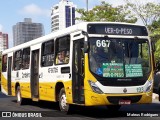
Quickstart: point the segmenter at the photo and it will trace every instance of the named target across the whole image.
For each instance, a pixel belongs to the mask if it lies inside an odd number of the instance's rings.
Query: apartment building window
[[[75,25],[75,7],[72,7],[72,25]]]
[[[66,6],[65,8],[66,12],[66,27],[72,26],[71,25],[71,11],[70,6]]]

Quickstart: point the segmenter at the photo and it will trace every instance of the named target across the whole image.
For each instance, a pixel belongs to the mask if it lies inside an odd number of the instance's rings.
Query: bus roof
[[[64,29],[60,30],[57,31],[41,37],[35,39],[22,44],[16,46],[5,50],[1,52],[3,53],[1,54],[6,54],[10,52],[11,52],[24,48],[37,44],[43,42],[53,39],[57,37],[60,37],[68,34],[73,32],[80,31],[87,31],[87,24],[91,23],[94,24],[119,24],[138,26],[144,26],[142,25],[135,24],[131,23],[119,22],[82,22]]]

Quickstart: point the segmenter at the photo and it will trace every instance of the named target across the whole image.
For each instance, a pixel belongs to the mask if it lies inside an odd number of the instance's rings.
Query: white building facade
[[[76,5],[73,4],[73,2],[69,2],[68,0],[61,0],[59,3],[59,4],[54,5],[51,9],[51,32],[52,32],[62,29],[66,28],[70,26],[75,25],[75,13]]]

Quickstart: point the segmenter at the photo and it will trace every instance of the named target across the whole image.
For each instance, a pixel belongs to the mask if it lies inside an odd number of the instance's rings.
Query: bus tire
[[[22,99],[20,87],[19,85],[16,90],[17,103],[19,105],[23,105],[25,100],[24,99],[23,97]]]
[[[158,96],[159,94],[158,99],[160,102],[160,85],[158,89]]]
[[[69,110],[69,104],[67,104],[66,96],[65,89],[63,87],[60,91],[59,96],[59,105],[60,111],[66,112],[66,114]]]
[[[118,111],[121,107],[121,105],[108,105],[107,107],[109,111]]]

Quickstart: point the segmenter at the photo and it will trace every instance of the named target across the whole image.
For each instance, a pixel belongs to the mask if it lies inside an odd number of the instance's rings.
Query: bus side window
[[[7,55],[3,55],[2,60],[2,72],[6,72],[7,70]]]
[[[22,68],[24,69],[28,69],[29,68],[30,60],[30,47],[28,48],[23,49],[22,62]]]
[[[69,59],[70,47],[70,36],[68,35],[69,36],[65,36],[57,39],[56,42],[56,59],[55,64],[68,64],[69,63]]]
[[[50,40],[50,41],[45,42],[42,44],[42,48],[41,61],[41,66],[43,67],[48,66],[52,66],[54,61],[54,40]]]
[[[19,50],[15,52],[14,57],[14,64],[13,62],[14,66],[14,70],[20,70],[22,66],[22,50]]]

